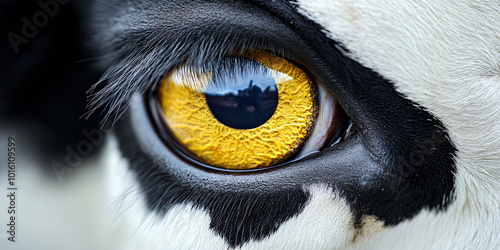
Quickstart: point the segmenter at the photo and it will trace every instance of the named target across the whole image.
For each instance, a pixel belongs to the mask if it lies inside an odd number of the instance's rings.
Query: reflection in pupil
[[[275,111],[278,103],[278,94],[275,79],[271,76],[266,77],[243,82],[239,85],[230,87],[219,90],[206,91],[205,94],[208,105],[213,115],[222,123],[227,126],[238,129],[249,129],[258,127],[271,118]]]

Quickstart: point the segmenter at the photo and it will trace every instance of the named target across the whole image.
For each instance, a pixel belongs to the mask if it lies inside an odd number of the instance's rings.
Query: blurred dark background
[[[0,130],[4,133],[14,133],[14,136],[25,137],[24,142],[44,156],[48,166],[51,161],[60,159],[66,155],[65,146],[73,147],[84,138],[81,130],[99,128],[99,118],[96,114],[87,120],[80,117],[85,113],[87,91],[98,79],[102,73],[95,65],[95,57],[87,45],[89,31],[85,29],[85,13],[81,7],[82,2],[61,0],[0,0]],[[14,127],[16,132],[4,131]]]

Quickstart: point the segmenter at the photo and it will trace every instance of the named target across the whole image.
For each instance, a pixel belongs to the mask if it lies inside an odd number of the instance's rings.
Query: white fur
[[[456,161],[458,169],[456,177],[457,199],[446,213],[423,212],[414,219],[392,228],[386,229],[365,239],[358,239],[356,248],[378,248],[382,247],[426,249],[448,249],[453,248],[496,249],[500,247],[500,114],[500,5],[498,1],[434,0],[421,1],[369,0],[346,1],[342,0],[298,0],[299,11],[323,26],[327,36],[340,42],[352,53],[348,55],[393,82],[399,92],[426,108],[443,122],[458,150]]]
[[[241,249],[330,249],[340,247],[345,245],[353,240],[357,232],[353,227],[353,216],[345,201],[341,198],[329,188],[319,185],[306,188],[311,193],[311,197],[304,209],[300,214],[283,223],[276,232],[265,239],[260,241],[252,241],[244,245]]]

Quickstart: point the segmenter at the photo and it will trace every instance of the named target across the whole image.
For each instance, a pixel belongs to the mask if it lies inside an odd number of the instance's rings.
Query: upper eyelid
[[[287,54],[286,50],[275,36],[280,34],[259,34],[259,27],[254,27],[257,33],[235,34],[227,30],[222,30],[214,34],[200,34],[182,37],[180,33],[171,34],[162,32],[156,28],[150,28],[131,31],[119,36],[127,38],[115,41],[115,45],[118,55],[111,59],[112,63],[106,72],[96,84],[89,90],[90,100],[87,107],[88,111],[84,116],[88,117],[98,110],[103,109],[104,114],[102,125],[111,118],[113,124],[125,111],[131,96],[135,93],[143,94],[154,89],[160,80],[173,68],[182,64],[198,65],[219,60],[229,54],[240,54],[247,49],[261,49],[273,52],[279,55]],[[105,83],[101,90],[95,92],[96,87]],[[288,34],[290,31],[282,31]]]

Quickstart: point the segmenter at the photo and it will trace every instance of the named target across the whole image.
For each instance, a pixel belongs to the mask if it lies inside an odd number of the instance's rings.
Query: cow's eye
[[[183,65],[173,69],[161,83],[157,95],[160,104],[157,108],[162,117],[160,129],[164,131],[163,136],[171,147],[182,155],[185,159],[213,167],[232,170],[250,170],[272,167],[320,150],[341,140],[346,136],[349,120],[332,96],[319,85],[303,70],[292,62],[268,52],[249,50],[240,55],[223,57],[219,62],[201,67]]]

